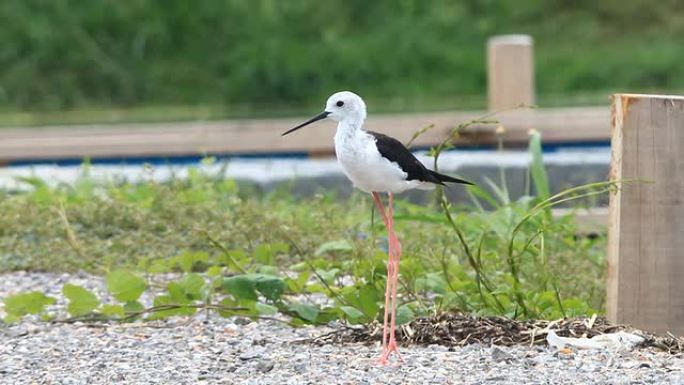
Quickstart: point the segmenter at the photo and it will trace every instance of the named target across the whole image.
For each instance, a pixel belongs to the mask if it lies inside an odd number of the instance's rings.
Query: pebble
[[[28,318],[19,325],[0,325],[0,384],[155,384],[419,384],[561,384],[684,384],[684,358],[646,349],[622,352],[580,350],[564,355],[544,346],[486,346],[477,344],[449,348],[437,345],[399,347],[405,361],[402,365],[377,366],[374,362],[381,349],[376,345],[351,344],[318,346],[293,342],[331,331],[329,327],[304,327],[295,329],[274,321],[262,321],[243,324],[232,319],[201,315],[191,319],[181,318],[152,323],[139,322],[125,325],[49,324]],[[58,297],[63,283],[72,282],[104,294],[101,278],[78,274],[73,276],[31,273],[0,274],[0,297],[22,290],[46,290]],[[60,300],[55,309],[66,304]]]
[[[262,360],[258,362],[257,367],[258,370],[263,373],[267,373],[271,371],[274,367],[275,365],[273,361],[269,360]]]
[[[255,351],[250,351],[240,355],[238,358],[243,361],[247,361],[256,359],[261,357],[261,354]]]
[[[496,346],[492,346],[491,351],[492,359],[497,362],[510,362],[516,360],[516,358],[512,355],[501,348]]]
[[[294,370],[296,373],[301,374],[305,373],[308,369],[308,365],[304,364],[295,364],[294,366]]]
[[[233,321],[235,324],[240,326],[247,325],[253,322],[252,320],[246,317],[235,317]]]

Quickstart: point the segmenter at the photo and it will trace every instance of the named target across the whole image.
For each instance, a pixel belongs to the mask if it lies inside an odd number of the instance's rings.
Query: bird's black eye
[[[344,104],[344,102],[342,101],[337,101],[336,104],[337,107],[342,107]]]

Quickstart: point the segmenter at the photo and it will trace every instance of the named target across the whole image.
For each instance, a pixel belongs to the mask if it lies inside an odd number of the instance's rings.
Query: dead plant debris
[[[402,343],[424,345],[437,344],[453,347],[476,343],[508,346],[520,344],[535,345],[545,345],[547,333],[553,329],[559,336],[579,338],[590,338],[597,335],[617,332],[622,330],[634,332],[646,339],[640,347],[649,347],[675,354],[684,352],[684,339],[672,335],[658,336],[634,329],[624,325],[611,324],[604,317],[578,318],[567,318],[555,320],[515,320],[500,316],[478,317],[461,313],[446,313],[437,316],[418,318],[408,324],[399,326],[397,330],[397,340]],[[382,339],[382,325],[376,323],[371,325],[346,326],[340,327],[332,332],[304,341],[316,344],[339,343],[373,343]]]

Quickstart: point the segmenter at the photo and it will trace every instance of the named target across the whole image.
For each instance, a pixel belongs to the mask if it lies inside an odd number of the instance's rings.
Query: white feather
[[[399,193],[413,188],[426,189],[435,188],[432,184],[415,180],[407,181],[407,175],[396,162],[393,162],[382,156],[378,150],[375,137],[364,131],[363,126],[366,116],[366,109],[365,104],[361,98],[350,92],[340,92],[331,96],[326,103],[326,110],[330,113],[329,117],[338,121],[337,131],[334,139],[337,158],[342,167],[345,174],[357,188],[368,193],[375,192],[386,192]],[[337,105],[342,101],[342,106]]]

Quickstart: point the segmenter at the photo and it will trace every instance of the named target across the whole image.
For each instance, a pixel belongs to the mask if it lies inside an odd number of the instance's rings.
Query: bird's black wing
[[[383,157],[393,162],[397,163],[402,170],[407,173],[407,180],[416,180],[438,184],[444,183],[439,179],[418,160],[400,141],[388,136],[377,132],[366,131],[376,139],[376,145],[378,150]]]

